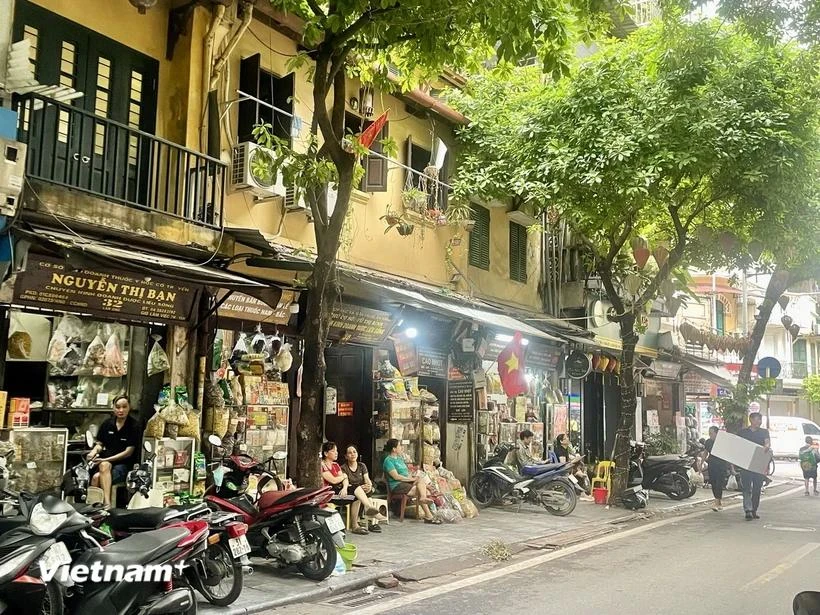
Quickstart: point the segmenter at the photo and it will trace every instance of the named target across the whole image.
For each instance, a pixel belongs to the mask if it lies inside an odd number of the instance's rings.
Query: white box
[[[763,447],[728,432],[720,431],[717,436],[711,454],[736,466],[750,471],[765,475],[768,471],[771,455]]]

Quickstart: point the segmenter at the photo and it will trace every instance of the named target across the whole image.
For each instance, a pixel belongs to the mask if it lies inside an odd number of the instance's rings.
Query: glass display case
[[[164,506],[179,503],[180,499],[192,495],[194,491],[196,439],[188,437],[180,437],[175,439],[167,438],[146,438],[145,441],[150,442],[156,454],[153,470],[153,486],[164,493]],[[148,454],[143,450],[143,459]]]
[[[245,436],[245,444],[248,454],[260,461],[270,458],[275,452],[288,452],[288,423],[289,405],[247,405],[247,416]],[[287,470],[287,459],[276,461],[276,469],[278,474],[285,477]]]
[[[17,491],[39,492],[59,488],[66,469],[66,461],[68,442],[68,430],[56,428],[19,428],[0,430],[0,439],[13,445],[15,453],[11,468],[18,475],[11,483],[11,488]]]
[[[374,477],[382,476],[382,463],[384,456],[383,449],[388,439],[394,438],[400,440],[404,447],[405,454],[417,463],[421,460],[423,452],[422,404],[421,400],[380,400],[375,403],[375,434],[374,443],[375,449],[373,457],[379,463],[372,470]]]

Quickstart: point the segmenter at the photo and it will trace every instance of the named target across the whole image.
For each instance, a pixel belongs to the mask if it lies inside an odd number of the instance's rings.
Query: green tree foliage
[[[816,403],[820,403],[820,374],[812,374],[803,380],[803,392],[805,397],[809,400]]]
[[[354,136],[345,134],[344,126],[347,80],[352,75],[383,89],[410,88],[439,74],[442,69],[474,69],[489,59],[514,62],[526,57],[539,57],[545,71],[556,76],[567,73],[574,39],[596,33],[604,22],[604,0],[512,0],[504,3],[469,0],[269,0],[274,9],[298,18],[302,25],[304,51],[293,64],[311,67],[313,117],[307,150],[292,151],[282,142],[274,141],[265,125],[257,128],[258,139],[277,150],[275,165],[288,160],[282,171],[286,179],[302,190],[312,211],[317,254],[313,272],[307,283],[309,292],[305,336],[302,407],[297,433],[298,483],[307,485],[319,483],[319,471],[316,456],[322,440],[324,373],[324,352],[332,309],[339,292],[335,264],[352,191],[361,171],[356,159],[364,153]],[[337,201],[333,213],[328,211],[325,188],[331,183],[337,188]],[[390,65],[400,70],[399,84],[387,75]]]
[[[801,209],[814,198],[818,164],[818,64],[800,47],[767,45],[745,32],[714,21],[691,22],[671,21],[639,31],[625,40],[603,45],[600,51],[578,63],[568,78],[553,83],[523,69],[504,81],[488,75],[452,100],[474,121],[460,133],[465,147],[457,178],[460,197],[516,197],[545,209],[568,224],[587,250],[589,272],[599,277],[615,310],[623,344],[620,420],[616,436],[616,493],[626,484],[628,447],[636,403],[632,369],[637,336],[636,323],[658,295],[669,294],[671,279],[684,278],[686,267],[711,268],[749,264],[748,245],[756,237],[774,251],[782,247],[786,232],[799,224]],[[629,249],[638,236],[648,239],[649,247],[668,247],[668,258],[639,268]]]

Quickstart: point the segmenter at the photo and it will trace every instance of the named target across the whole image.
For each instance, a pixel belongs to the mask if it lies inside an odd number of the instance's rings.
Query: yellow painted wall
[[[537,288],[540,275],[539,242],[537,235],[531,237],[528,258],[528,284],[523,284],[509,280],[509,223],[503,208],[491,209],[491,251],[489,272],[467,265],[468,234],[451,226],[438,227],[424,223],[417,216],[410,217],[416,228],[411,236],[401,238],[394,229],[385,235],[385,222],[379,219],[388,211],[402,213],[401,197],[406,177],[404,169],[391,165],[388,172],[389,191],[368,194],[356,191],[352,202],[348,236],[349,248],[342,250],[341,258],[354,264],[434,285],[447,286],[453,272],[446,265],[447,242],[456,234],[462,237],[461,244],[453,249],[452,261],[465,278],[456,289],[461,292],[541,311]],[[313,227],[303,213],[289,213],[282,218],[281,199],[258,202],[248,192],[228,195],[226,217],[230,226],[256,228],[277,236],[279,242],[295,247],[311,247],[315,245]],[[288,60],[296,51],[294,41],[254,20],[250,32],[243,37],[230,63],[231,93],[238,87],[240,59],[260,52],[262,68],[279,76],[287,73]],[[387,109],[390,113],[389,136],[395,140],[398,147],[397,159],[406,164],[406,144],[409,136],[417,144],[428,149],[432,146],[432,127],[429,121],[408,114],[404,102],[389,95],[376,93],[374,118]],[[303,119],[303,138],[295,140],[295,147],[304,146],[312,111],[312,93],[306,68],[300,70],[295,81],[294,113]],[[228,116],[230,124],[224,143],[233,145],[237,126],[237,110],[234,106]],[[348,97],[358,96],[358,83],[349,82]],[[452,136],[444,135],[445,142]]]

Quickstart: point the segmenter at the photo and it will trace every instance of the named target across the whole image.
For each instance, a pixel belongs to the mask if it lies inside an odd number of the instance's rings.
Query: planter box
[[[719,431],[711,454],[738,467],[764,475],[769,471],[770,454],[765,451],[763,447],[728,432]]]

